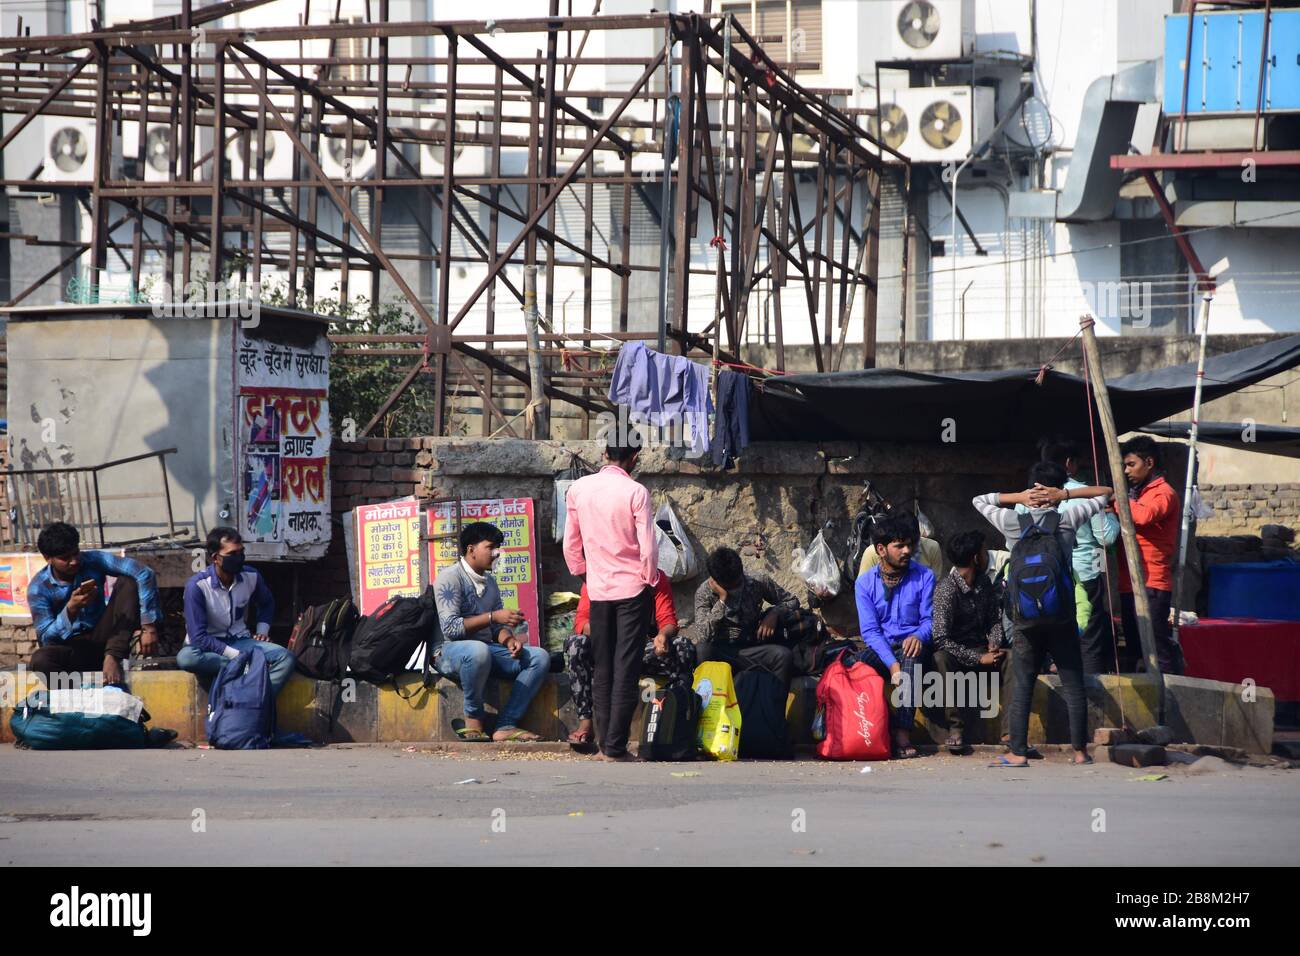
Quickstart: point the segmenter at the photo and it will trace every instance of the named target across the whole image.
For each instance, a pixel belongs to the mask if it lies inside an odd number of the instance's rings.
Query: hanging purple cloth
[[[680,356],[669,356],[650,349],[640,342],[630,342],[621,347],[612,376],[608,396],[610,400],[642,414],[654,425],[664,425],[676,421],[686,423],[690,429],[690,457],[701,457],[709,452],[708,416],[713,409],[709,388],[709,367]]]

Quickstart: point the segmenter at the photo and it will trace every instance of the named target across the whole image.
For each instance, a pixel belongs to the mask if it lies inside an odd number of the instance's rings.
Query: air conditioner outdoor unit
[[[374,149],[359,129],[354,129],[350,157],[346,137],[346,126],[341,124],[330,129],[330,135],[321,137],[319,147],[319,162],[327,178],[347,181],[366,179],[375,168],[376,159]]]
[[[974,47],[975,27],[974,0],[892,0],[890,25],[891,35],[890,51],[893,58],[907,60],[930,60],[959,59],[970,54]]]
[[[265,153],[262,175],[258,174],[258,143],[255,131],[248,134],[248,168],[244,162],[244,136],[239,137],[227,146],[229,177],[234,180],[260,179],[289,181],[293,179],[293,161],[294,147],[288,136],[282,130],[264,130],[263,142]],[[308,178],[309,171],[304,164],[304,178]]]
[[[167,124],[147,124],[143,171],[136,170],[135,179],[143,178],[146,182],[164,182],[172,180],[170,161],[172,146],[172,130]],[[114,178],[125,160],[134,166],[139,157],[138,121],[126,121],[121,124],[121,136],[113,145]],[[193,155],[192,165],[210,152],[213,134],[211,128],[199,127],[194,132]],[[210,160],[192,172],[194,181],[211,181],[211,164]],[[182,158],[177,143],[176,172],[175,180],[184,178]]]
[[[143,171],[137,170],[136,177],[153,182],[170,180],[171,144],[171,128],[162,124],[147,124]],[[122,124],[121,153],[120,159],[132,164],[136,163],[139,157],[138,121],[127,121]],[[178,154],[177,159],[178,180],[182,161]]]
[[[465,141],[474,131],[473,121],[459,120],[456,124],[456,140],[453,153],[453,174],[467,176],[481,176],[487,173],[487,147]],[[446,117],[438,112],[423,116],[420,122],[420,130],[434,133],[440,140],[436,142],[423,142],[419,150],[421,175],[427,177],[441,177],[444,173],[445,141],[443,134],[446,128]],[[480,124],[480,129],[486,129],[486,124]]]
[[[96,121],[89,118],[47,116],[44,123],[43,179],[51,181],[91,181],[94,177],[96,130]]]
[[[871,134],[916,163],[938,163],[963,160],[995,125],[995,93],[990,87],[926,87],[882,91],[879,115],[870,119],[869,128]],[[887,161],[893,158],[885,153]]]

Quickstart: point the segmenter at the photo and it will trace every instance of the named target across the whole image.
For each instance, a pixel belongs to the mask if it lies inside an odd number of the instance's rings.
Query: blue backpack
[[[1018,513],[1021,535],[1019,541],[1013,546],[1006,570],[1006,599],[1009,615],[1016,624],[1028,629],[1034,629],[1071,620],[1074,616],[1073,585],[1068,562],[1058,536],[1060,514],[1054,511],[1042,515],[1037,521],[1029,514]]]
[[[209,745],[219,749],[269,749],[274,736],[276,719],[275,703],[266,656],[260,648],[254,647],[244,651],[228,662],[214,680],[210,691],[206,728]]]

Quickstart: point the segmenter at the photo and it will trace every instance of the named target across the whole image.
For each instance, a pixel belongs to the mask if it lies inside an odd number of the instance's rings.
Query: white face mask
[[[494,565],[500,555],[500,550],[494,548],[489,552],[490,562],[490,567]]]

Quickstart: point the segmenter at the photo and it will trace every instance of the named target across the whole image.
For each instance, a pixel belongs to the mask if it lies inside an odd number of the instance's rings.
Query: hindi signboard
[[[240,329],[236,363],[239,491],[238,527],[259,556],[276,557],[307,553],[322,554],[330,539],[330,487],[328,463],[331,440],[328,400],[328,341],[322,333],[306,344],[283,344]]]
[[[353,512],[357,560],[357,605],[361,614],[368,615],[390,598],[396,596],[418,596],[420,592],[420,504],[412,497],[395,501],[356,507]]]
[[[533,500],[528,498],[466,500],[461,502],[461,524],[484,520],[497,526],[506,536],[492,572],[500,590],[504,608],[521,610],[525,618],[528,644],[540,647],[543,634],[538,601],[538,584],[539,580]],[[431,582],[443,568],[455,563],[459,559],[457,542],[448,538],[428,543],[428,562]],[[452,503],[438,503],[428,509],[428,533],[430,537],[450,533],[456,529]]]

